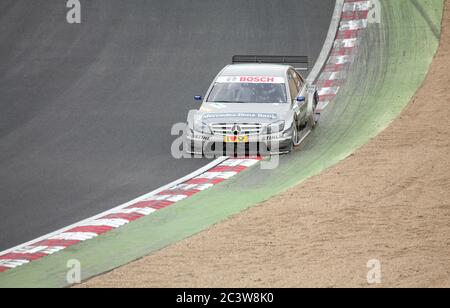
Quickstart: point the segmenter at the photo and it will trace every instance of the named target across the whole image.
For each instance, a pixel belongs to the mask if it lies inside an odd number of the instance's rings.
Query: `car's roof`
[[[273,64],[263,64],[253,63],[251,64],[231,64],[224,68],[220,74],[220,76],[263,76],[284,77],[286,76],[286,72],[291,66],[287,65]]]

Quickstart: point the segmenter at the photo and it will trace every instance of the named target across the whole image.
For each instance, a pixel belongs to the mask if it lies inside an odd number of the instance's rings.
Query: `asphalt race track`
[[[0,5],[0,250],[9,248],[123,203],[187,174],[206,164],[204,159],[173,159],[169,150],[174,137],[170,133],[173,124],[185,121],[188,110],[198,107],[192,96],[204,93],[215,74],[237,54],[273,54],[308,55],[313,65],[321,49],[327,33],[335,1],[325,0],[197,0],[96,0],[82,1],[82,24],[73,25],[66,23],[66,0],[1,0]]]

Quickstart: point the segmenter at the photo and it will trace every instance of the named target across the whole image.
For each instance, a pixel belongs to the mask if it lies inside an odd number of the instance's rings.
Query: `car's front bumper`
[[[242,143],[226,143],[224,135],[211,135],[194,132],[190,132],[187,137],[187,152],[193,154],[203,154],[210,153],[220,155],[246,154],[253,155],[271,155],[275,154],[286,153],[290,151],[292,143],[292,133],[288,129],[288,131],[272,134],[248,135],[248,142]]]

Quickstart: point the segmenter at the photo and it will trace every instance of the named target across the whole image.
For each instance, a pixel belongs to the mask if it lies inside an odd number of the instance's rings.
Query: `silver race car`
[[[307,57],[263,56],[233,56],[233,64],[225,67],[213,81],[204,98],[196,95],[195,99],[203,102],[198,111],[190,112],[188,118],[187,151],[192,154],[219,153],[225,152],[228,156],[231,150],[235,155],[238,150],[243,150],[246,154],[257,155],[288,153],[306,137],[317,122],[315,111],[318,100],[318,95],[315,87],[308,84],[298,71],[307,69]],[[302,64],[302,68],[295,68],[288,64]]]

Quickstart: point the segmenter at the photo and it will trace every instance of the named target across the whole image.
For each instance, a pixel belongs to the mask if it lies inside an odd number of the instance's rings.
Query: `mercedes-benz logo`
[[[235,124],[232,128],[231,130],[234,135],[239,135],[241,133],[242,129],[239,125]]]

